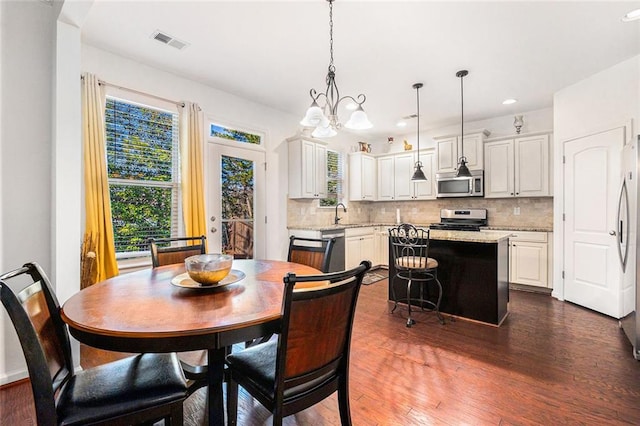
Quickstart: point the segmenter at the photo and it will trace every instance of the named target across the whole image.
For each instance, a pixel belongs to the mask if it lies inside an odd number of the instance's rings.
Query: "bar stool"
[[[440,323],[444,325],[444,319],[439,310],[442,297],[442,286],[437,277],[438,261],[428,256],[429,240],[429,230],[416,227],[410,224],[402,224],[389,230],[390,240],[392,248],[393,260],[396,271],[391,283],[391,293],[395,303],[391,313],[395,311],[399,302],[406,300],[408,312],[407,327],[411,327],[415,322],[412,318],[412,302],[419,304],[422,310],[435,312]],[[407,280],[407,291],[406,298],[398,299],[396,296],[395,287],[397,279]],[[420,284],[419,298],[411,299],[411,288],[414,281]],[[430,287],[434,289],[436,294],[431,294],[429,283],[436,283]]]

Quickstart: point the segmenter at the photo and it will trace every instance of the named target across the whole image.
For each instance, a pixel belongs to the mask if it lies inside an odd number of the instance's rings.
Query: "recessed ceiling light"
[[[631,11],[624,15],[621,19],[624,22],[629,22],[640,19],[640,9],[636,9]]]
[[[517,102],[517,99],[507,99],[502,102],[503,105],[508,105],[513,104]]]
[[[397,127],[406,127],[407,123],[404,121],[398,121],[396,124]]]

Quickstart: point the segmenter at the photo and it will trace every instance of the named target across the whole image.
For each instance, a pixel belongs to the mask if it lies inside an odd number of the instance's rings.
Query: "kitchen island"
[[[438,261],[438,276],[443,288],[443,293],[440,309],[443,313],[492,325],[499,326],[508,315],[509,285],[509,257],[508,236],[503,233],[430,230],[429,256]],[[406,299],[406,280],[398,279],[392,280],[395,273],[392,250],[390,250],[389,267],[389,302],[391,307],[394,302],[390,286],[395,285],[395,293],[398,300]],[[413,286],[411,297],[417,299],[419,295],[419,286]]]

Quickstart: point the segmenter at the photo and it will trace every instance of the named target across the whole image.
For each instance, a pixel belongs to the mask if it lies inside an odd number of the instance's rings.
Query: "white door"
[[[411,151],[407,153],[394,155],[394,174],[393,178],[394,186],[394,200],[410,200],[413,196],[413,190],[411,178],[414,171],[414,155]]]
[[[265,258],[265,206],[264,202],[265,164],[265,152],[219,144],[208,143],[208,153],[209,223],[209,248],[210,252],[233,254],[235,258]]]
[[[378,200],[385,201],[394,199],[394,160],[393,156],[378,158],[378,173],[377,177],[378,185]]]
[[[564,226],[565,280],[565,299],[569,301],[617,318],[621,316],[621,287],[622,273],[617,254],[616,220],[618,193],[621,177],[620,153],[624,144],[624,128],[617,128],[596,134],[564,142],[565,164],[564,168],[565,196],[564,202],[565,222]]]

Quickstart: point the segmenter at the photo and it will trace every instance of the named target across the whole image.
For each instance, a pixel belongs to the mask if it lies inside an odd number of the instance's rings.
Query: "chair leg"
[[[435,309],[436,314],[441,325],[445,325],[445,320],[441,313],[440,312],[440,307],[442,296],[443,289],[441,284],[437,277],[437,271],[434,275],[434,279],[436,282],[438,286],[438,290],[439,290],[437,303]]]
[[[238,383],[230,376],[227,383],[227,417],[228,425],[236,425],[237,423],[238,394]]]
[[[408,280],[407,289],[407,299],[408,313],[408,317],[406,325],[406,327],[410,328],[415,322],[411,317],[411,290],[412,280],[410,279]]]
[[[349,395],[348,388],[348,380],[341,380],[338,390],[338,396],[339,410],[341,422],[341,426],[350,426],[352,425],[350,413]]]
[[[391,289],[392,297],[394,301],[394,306],[391,311],[391,313],[392,315],[395,311],[398,305],[398,301],[395,290],[395,280],[396,276],[395,276],[391,278]]]

